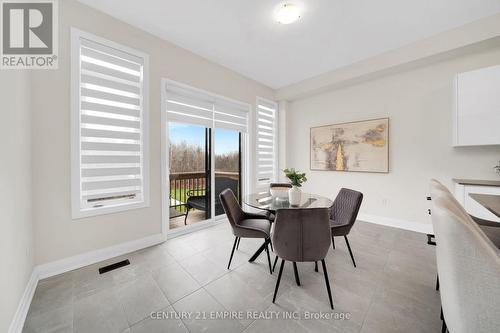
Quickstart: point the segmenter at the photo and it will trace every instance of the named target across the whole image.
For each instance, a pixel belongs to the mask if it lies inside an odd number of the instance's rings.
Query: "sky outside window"
[[[205,147],[205,127],[197,125],[174,123],[170,122],[169,125],[169,136],[171,144],[178,144],[184,141],[189,145]],[[226,154],[239,151],[239,132],[232,130],[217,128],[215,130],[215,154]]]

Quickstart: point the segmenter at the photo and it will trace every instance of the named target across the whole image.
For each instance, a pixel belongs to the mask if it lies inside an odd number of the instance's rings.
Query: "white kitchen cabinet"
[[[500,65],[457,74],[455,82],[455,102],[454,125],[454,146],[500,145]]]

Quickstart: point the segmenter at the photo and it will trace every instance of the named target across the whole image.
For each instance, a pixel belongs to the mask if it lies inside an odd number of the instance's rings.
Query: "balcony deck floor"
[[[188,215],[187,221],[187,225],[189,225],[197,223],[202,221],[205,220],[205,212],[198,210],[191,210]],[[170,230],[185,226],[184,225],[184,221],[185,217],[183,216],[177,216],[179,217],[171,218],[169,222],[170,228]]]

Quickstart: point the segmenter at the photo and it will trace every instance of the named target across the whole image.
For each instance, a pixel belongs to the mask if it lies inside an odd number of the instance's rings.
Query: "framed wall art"
[[[363,172],[374,172],[385,173],[389,172],[389,118],[377,119],[343,123],[310,128],[310,170],[340,171]]]

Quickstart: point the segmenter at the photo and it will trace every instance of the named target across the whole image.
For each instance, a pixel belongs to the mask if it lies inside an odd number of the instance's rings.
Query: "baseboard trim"
[[[415,222],[397,219],[379,216],[368,214],[361,214],[361,212],[358,216],[358,220],[370,223],[399,228],[402,229],[427,234],[433,234],[433,229],[432,224]]]
[[[37,269],[35,266],[25,289],[12,320],[9,328],[8,333],[21,333],[28,313],[29,308],[33,298],[38,282],[38,274]]]
[[[75,256],[37,266],[38,274],[39,279],[43,279],[96,263],[105,260],[128,253],[133,252],[148,247],[164,242],[166,239],[165,235],[161,234],[157,234],[140,239],[127,242],[101,249],[85,253]]]

